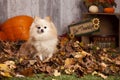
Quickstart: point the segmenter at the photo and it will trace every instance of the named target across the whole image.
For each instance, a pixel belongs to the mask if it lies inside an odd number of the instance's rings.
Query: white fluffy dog
[[[35,50],[32,52],[36,52],[32,54],[34,54],[34,56],[39,56],[40,60],[45,60],[51,58],[56,51],[57,50],[56,46],[57,47],[58,40],[57,31],[55,26],[49,17],[47,17],[43,19],[42,19],[39,17],[35,17],[35,18],[30,28],[30,36],[28,41],[24,44],[23,43],[23,47],[20,48],[24,48],[25,51],[28,55],[30,51],[31,48],[28,48],[31,46],[32,47],[32,50]],[[25,49],[26,48],[28,49]]]

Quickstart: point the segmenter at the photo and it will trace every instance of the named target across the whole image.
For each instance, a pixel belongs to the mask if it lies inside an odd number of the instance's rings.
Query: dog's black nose
[[[41,28],[41,32],[44,32],[43,28],[42,30]]]

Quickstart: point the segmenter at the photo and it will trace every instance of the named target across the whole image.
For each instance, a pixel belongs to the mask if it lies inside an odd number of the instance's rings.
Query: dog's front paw
[[[34,58],[39,58],[42,62],[44,60],[41,54],[38,55],[37,53],[35,56],[34,54]]]

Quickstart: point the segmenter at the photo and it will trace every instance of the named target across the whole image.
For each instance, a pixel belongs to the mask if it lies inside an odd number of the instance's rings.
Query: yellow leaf
[[[7,66],[9,65],[4,64],[0,64],[0,75],[4,76],[5,77],[12,77],[10,74],[11,71],[9,67]]]
[[[65,52],[60,52],[60,54],[64,56],[65,54]]]
[[[86,55],[90,56],[90,54],[85,51],[82,50],[81,52],[75,52],[74,55],[75,58],[80,58],[81,59],[85,57]]]
[[[95,71],[91,74],[94,75],[98,74],[99,73]]]
[[[65,61],[65,65],[70,65],[74,64],[74,59],[72,58],[67,58]]]
[[[21,58],[19,59],[20,63],[25,59]]]
[[[0,71],[9,72],[10,72],[10,71],[9,67],[5,64],[0,64]]]
[[[1,75],[5,77],[12,77],[9,72],[0,72]]]
[[[61,70],[62,70],[66,67],[63,66],[61,66]]]

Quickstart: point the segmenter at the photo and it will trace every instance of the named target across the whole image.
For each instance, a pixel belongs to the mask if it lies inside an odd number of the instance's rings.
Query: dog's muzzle
[[[42,29],[37,30],[38,33],[43,33],[45,31]]]

